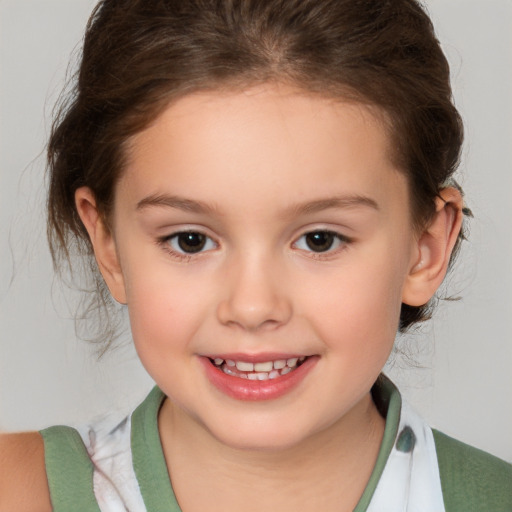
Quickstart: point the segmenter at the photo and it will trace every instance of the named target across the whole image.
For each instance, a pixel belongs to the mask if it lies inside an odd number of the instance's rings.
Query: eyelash
[[[176,258],[183,261],[190,261],[193,257],[209,251],[219,245],[210,237],[200,231],[191,230],[189,231],[180,231],[158,239],[158,245],[162,246],[164,250]],[[337,253],[345,248],[351,243],[351,239],[341,234],[331,230],[323,229],[318,229],[306,232],[299,237],[292,245],[294,247],[318,259],[325,258]],[[199,244],[199,250],[190,252],[186,252],[183,247],[173,247],[173,240],[180,244],[180,237],[186,235],[193,236],[197,235],[200,237]],[[320,236],[325,240],[326,250],[315,251],[308,242],[307,237]],[[300,241],[304,239],[304,244],[308,247],[300,247]],[[309,242],[314,241],[310,239]]]
[[[158,239],[158,244],[163,247],[163,249],[174,257],[180,260],[187,261],[191,260],[195,256],[212,249],[217,246],[218,245],[212,238],[198,230],[192,230],[186,231],[180,231]],[[179,238],[185,235],[199,235],[202,239],[202,244],[197,252],[186,252],[183,248],[175,247],[172,244],[175,239],[179,245]],[[209,247],[209,245],[213,245],[214,247]]]
[[[300,236],[293,245],[299,249],[309,254],[316,259],[327,258],[346,248],[352,241],[351,239],[337,232],[326,229],[318,229],[309,231]],[[316,236],[320,235],[324,238],[327,238],[328,247],[324,250],[318,251],[313,250],[311,246],[308,244],[307,237]],[[307,247],[300,247],[299,244],[302,239]]]

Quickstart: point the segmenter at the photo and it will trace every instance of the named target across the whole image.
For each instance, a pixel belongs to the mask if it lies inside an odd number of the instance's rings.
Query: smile
[[[254,363],[245,361],[236,361],[231,359],[215,358],[210,360],[211,363],[228,375],[245,379],[257,381],[262,381],[275,379],[291,372],[297,368],[306,360],[305,356],[268,361]]]
[[[298,388],[317,364],[320,359],[318,355],[303,356],[299,355],[271,355],[247,356],[242,354],[220,355],[199,357],[207,378],[214,387],[225,395],[238,400],[255,401],[276,399],[289,393]]]

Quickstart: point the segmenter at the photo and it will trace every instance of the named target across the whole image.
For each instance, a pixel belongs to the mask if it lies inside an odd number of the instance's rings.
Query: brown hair
[[[355,99],[381,108],[388,118],[394,157],[398,167],[409,179],[413,220],[418,227],[428,223],[434,211],[435,198],[457,167],[463,135],[461,119],[452,101],[448,64],[437,40],[430,19],[416,0],[102,0],[94,10],[87,26],[81,63],[72,95],[55,120],[48,148],[49,176],[49,239],[56,269],[63,258],[69,260],[69,247],[77,244],[79,251],[92,257],[91,243],[75,209],[74,194],[77,188],[85,185],[92,189],[101,213],[107,220],[112,207],[115,185],[123,168],[124,147],[129,138],[149,125],[171,100],[194,91],[228,87],[240,88],[268,81],[278,81],[292,83],[310,92],[332,97]],[[414,307],[402,305],[400,330],[430,316],[428,306]],[[96,298],[104,305],[110,306],[101,277],[97,282]]]

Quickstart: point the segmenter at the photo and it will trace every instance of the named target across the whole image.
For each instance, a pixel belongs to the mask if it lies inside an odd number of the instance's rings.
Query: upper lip
[[[205,355],[203,356],[212,359],[219,359],[248,362],[253,363],[267,362],[269,361],[286,360],[294,358],[308,357],[306,354],[290,353],[269,353],[247,354],[249,353],[217,353]]]

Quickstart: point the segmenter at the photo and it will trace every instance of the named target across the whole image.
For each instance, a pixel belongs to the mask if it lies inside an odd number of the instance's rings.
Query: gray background
[[[73,313],[78,294],[64,288],[54,279],[45,237],[44,214],[44,142],[49,130],[51,108],[60,91],[70,54],[80,40],[93,0],[0,0],[0,429],[38,429],[54,423],[78,424],[107,410],[125,411],[138,402],[152,385],[136,359],[126,334],[126,344],[97,361],[92,347],[75,339]],[[425,326],[422,331],[397,342],[409,356],[395,355],[389,373],[407,396],[431,424],[456,437],[512,461],[512,291],[512,239],[510,223],[512,216],[512,0],[429,0],[427,4],[452,67],[455,97],[466,123],[467,135],[460,179],[474,214],[470,236],[456,270],[448,279],[448,293],[464,297],[461,301],[441,304],[434,321]]]

